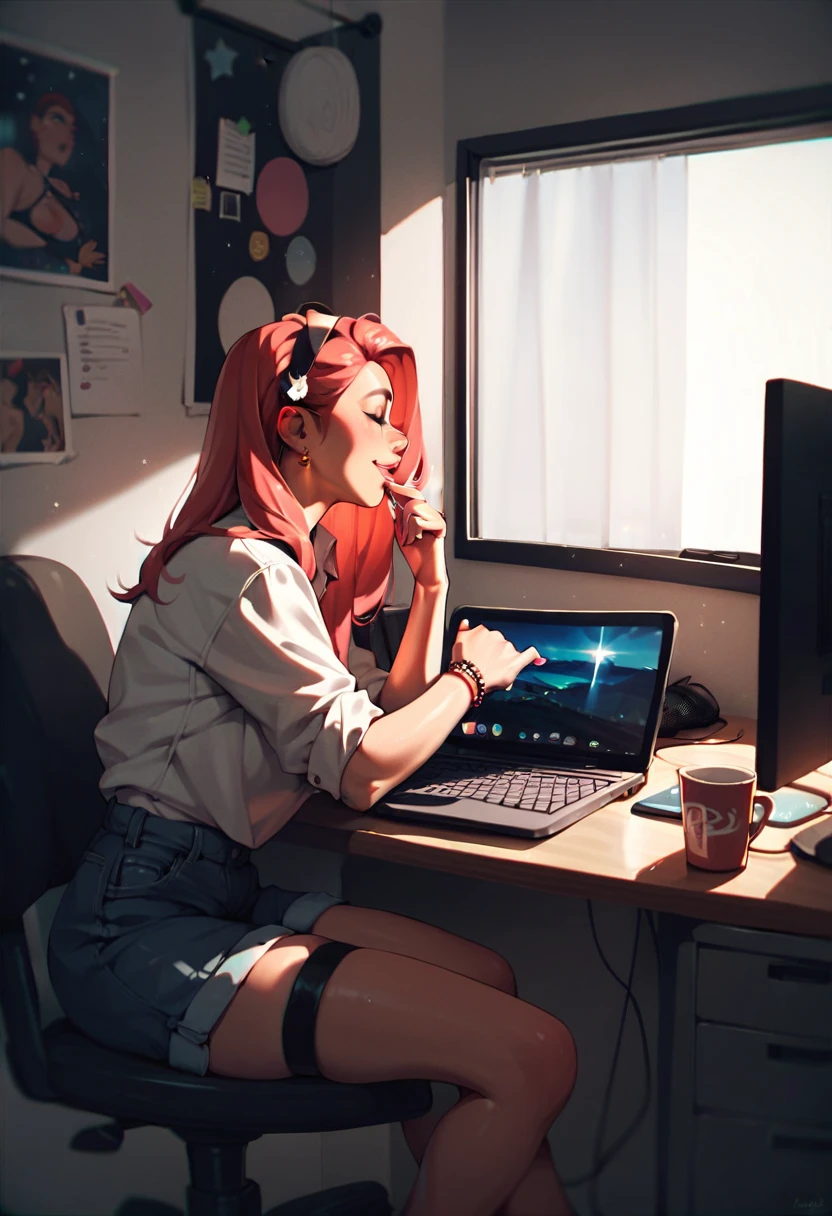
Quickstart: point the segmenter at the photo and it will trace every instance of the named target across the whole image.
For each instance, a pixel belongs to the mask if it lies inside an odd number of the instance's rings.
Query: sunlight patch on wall
[[[442,197],[436,197],[381,237],[381,319],[394,333],[413,348],[416,358],[426,451],[432,472],[424,492],[427,499],[436,509],[443,509],[443,211]]]
[[[59,561],[74,570],[83,581],[95,600],[106,625],[114,650],[118,645],[130,608],[109,595],[108,586],[120,591],[118,579],[129,586],[136,581],[141,563],[149,550],[134,534],[155,543],[161,536],[166,519],[188,485],[199,455],[195,453],[173,463],[130,487],[121,494],[101,502],[81,513],[71,515],[65,522],[48,524],[23,535],[16,547],[18,552]]]

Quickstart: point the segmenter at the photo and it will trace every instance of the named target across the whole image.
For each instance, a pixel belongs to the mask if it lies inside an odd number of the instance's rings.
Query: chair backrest
[[[353,625],[353,634],[356,644],[373,652],[380,667],[389,671],[397,654],[407,623],[409,606],[388,606],[383,607],[369,625]]]
[[[44,559],[1,557],[0,562],[0,923],[11,925],[46,891],[69,881],[88,842],[104,818],[105,803],[98,786],[102,770],[92,735],[107,708],[102,685],[107,653],[112,661],[112,650],[97,606],[81,580],[64,565]],[[64,632],[76,646],[84,637],[95,638],[97,679],[89,665],[66,641],[55,621],[64,617]]]

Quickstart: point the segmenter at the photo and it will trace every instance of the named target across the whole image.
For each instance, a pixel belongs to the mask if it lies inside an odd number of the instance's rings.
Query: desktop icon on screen
[[[476,724],[474,721],[462,722],[462,730],[465,735],[474,735],[476,728]]]
[[[496,723],[492,725],[492,731],[493,735],[497,736],[501,735],[503,729],[501,724]]]
[[[566,735],[563,740],[564,746],[574,746],[576,743],[576,738],[570,735]]]

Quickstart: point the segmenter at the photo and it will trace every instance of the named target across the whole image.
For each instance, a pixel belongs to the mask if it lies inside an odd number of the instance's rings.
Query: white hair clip
[[[292,377],[289,373],[290,387],[287,391],[287,395],[291,400],[296,401],[302,400],[306,397],[308,390],[307,378],[305,374],[297,378]]]

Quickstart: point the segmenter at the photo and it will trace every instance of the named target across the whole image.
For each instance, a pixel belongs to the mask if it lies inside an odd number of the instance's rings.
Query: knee
[[[564,1023],[542,1010],[536,1009],[519,1044],[519,1072],[529,1092],[536,1095],[550,1114],[556,1113],[565,1105],[573,1090],[577,1075],[577,1051],[573,1036]]]

